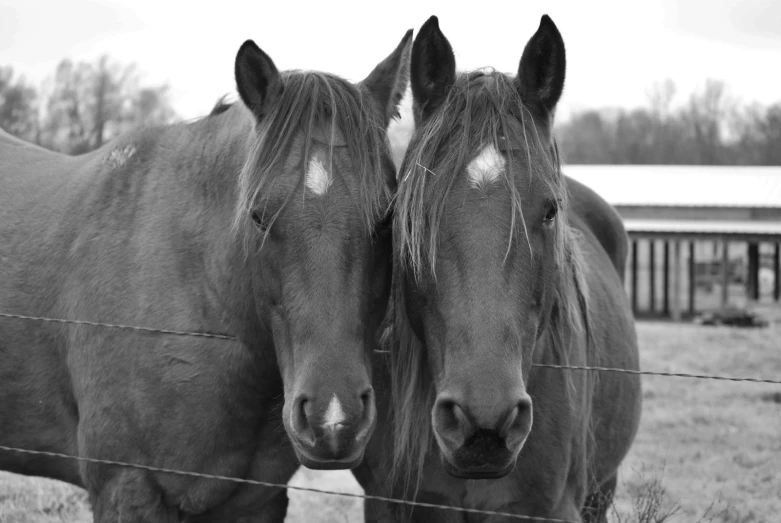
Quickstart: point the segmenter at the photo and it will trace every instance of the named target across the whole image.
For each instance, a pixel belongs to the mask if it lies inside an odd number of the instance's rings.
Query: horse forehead
[[[494,144],[489,144],[482,147],[482,148],[475,158],[471,160],[467,166],[467,173],[470,185],[476,188],[492,183],[498,179],[502,174],[506,166],[506,161],[502,153],[496,148]]]

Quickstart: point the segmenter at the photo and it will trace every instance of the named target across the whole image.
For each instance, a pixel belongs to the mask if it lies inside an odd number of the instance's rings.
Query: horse
[[[553,129],[554,112],[563,89],[566,68],[563,38],[547,14],[525,47],[515,76],[488,69],[456,73],[454,53],[435,15],[422,26],[413,44],[410,75],[415,129],[402,163],[394,208],[392,293],[384,338],[389,354],[374,361],[374,381],[378,396],[378,428],[368,446],[363,463],[352,472],[368,495],[493,512],[480,514],[366,499],[366,522],[418,521],[427,522],[505,521],[499,513],[567,521],[606,521],[620,466],[637,433],[641,409],[641,387],[638,375],[561,369],[549,366],[606,366],[634,370],[639,368],[635,323],[622,283],[628,239],[618,214],[592,190],[563,176]]]
[[[386,130],[407,87],[412,33],[410,29],[395,49],[359,84],[319,71],[279,71],[270,57],[249,39],[237,51],[234,74],[240,101],[219,104],[209,116],[186,122],[132,130],[91,153],[71,157],[0,134],[0,418],[0,446],[285,484],[301,464],[314,469],[346,469],[359,463],[375,425],[376,409],[371,379],[371,359],[390,292],[391,246],[389,207],[396,183]],[[58,479],[87,489],[96,522],[269,521],[284,517],[287,505],[286,490],[38,455],[0,451],[0,470]],[[123,329],[72,321],[144,328]]]

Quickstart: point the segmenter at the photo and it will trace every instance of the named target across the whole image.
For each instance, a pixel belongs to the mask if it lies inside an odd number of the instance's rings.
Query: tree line
[[[729,93],[724,81],[708,79],[702,88],[677,104],[675,83],[669,79],[653,85],[647,92],[648,105],[632,109],[588,109],[575,112],[568,119],[557,124],[556,133],[564,159],[571,164],[691,164],[714,165],[781,165],[781,102],[768,106],[738,103]],[[168,85],[143,86],[137,65],[118,62],[105,55],[91,62],[61,61],[52,76],[36,86],[15,75],[11,67],[0,67],[0,128],[23,139],[53,150],[74,154],[80,154],[94,149],[128,129],[139,124],[164,124],[178,119],[168,99]],[[411,131],[411,122],[403,121],[397,124],[390,135],[394,153],[400,159]]]
[[[654,84],[647,92],[648,106],[632,109],[589,109],[574,113],[571,118],[557,126],[556,132],[565,160],[571,164],[688,164],[711,165],[781,165],[781,101],[767,107],[757,104],[741,104],[728,94],[727,86],[723,81],[708,79],[700,90],[693,93],[684,101],[674,105],[676,91],[675,84],[670,80]]]
[[[0,67],[0,128],[20,138],[50,149],[71,154],[79,154],[93,150],[132,127],[141,124],[169,123],[177,118],[169,100],[167,85],[142,85],[140,72],[135,64],[121,63],[105,55],[91,62],[76,62],[66,59],[58,64],[54,73],[37,86],[16,75],[11,67]]]

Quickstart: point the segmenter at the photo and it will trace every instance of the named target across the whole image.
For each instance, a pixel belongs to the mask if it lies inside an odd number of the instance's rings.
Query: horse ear
[[[448,90],[455,81],[456,70],[454,53],[449,42],[440,29],[437,16],[432,16],[422,26],[413,44],[411,62],[411,85],[416,116],[416,120],[426,120],[445,100]]]
[[[251,40],[246,40],[237,53],[235,65],[235,76],[238,92],[245,105],[251,110],[258,120],[266,116],[279,98],[283,90],[283,86],[281,76],[271,58]]]
[[[556,26],[548,15],[543,15],[538,29],[526,45],[521,58],[516,82],[522,99],[526,104],[552,113],[561,96],[564,86],[566,67],[565,46],[562,38]]]
[[[406,89],[409,79],[409,64],[413,30],[409,29],[397,47],[388,57],[378,64],[362,83],[382,109],[384,120],[384,125],[387,127],[391,119],[399,116],[399,105]]]

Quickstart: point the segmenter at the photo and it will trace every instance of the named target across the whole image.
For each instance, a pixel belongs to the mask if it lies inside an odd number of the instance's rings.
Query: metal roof
[[[728,207],[755,208],[781,208],[781,167],[702,166],[652,165],[566,165],[562,167],[565,174],[587,185],[613,205],[622,206]]]
[[[729,237],[744,237],[749,236],[778,241],[781,237],[781,221],[728,221],[706,220],[624,219],[624,225],[628,233],[671,236],[706,236]]]

